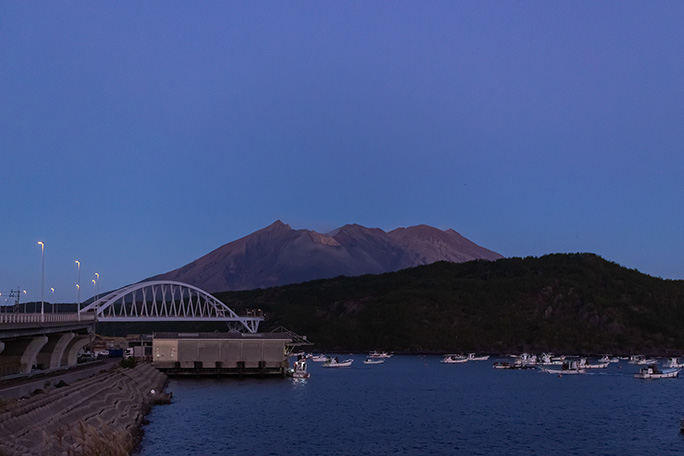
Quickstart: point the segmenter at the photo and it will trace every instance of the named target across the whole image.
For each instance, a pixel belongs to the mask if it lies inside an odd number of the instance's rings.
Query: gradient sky
[[[684,1],[491,2],[485,1],[236,2],[232,1],[46,2],[0,2],[0,208],[0,293],[19,286],[28,292],[21,300],[40,300],[41,252],[38,241],[45,242],[45,300],[76,301],[76,259],[81,261],[82,300],[94,294],[91,280],[98,271],[101,291],[114,289],[179,267],[220,246],[280,220],[294,227],[325,231],[349,223],[389,229],[420,224],[453,229],[477,243],[507,256],[535,256],[558,252],[592,252],[630,268],[663,278],[684,279]]]

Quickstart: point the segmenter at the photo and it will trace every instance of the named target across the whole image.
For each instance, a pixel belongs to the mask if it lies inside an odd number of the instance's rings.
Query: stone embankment
[[[33,395],[26,399],[9,402],[0,407],[0,456],[61,455],[74,456],[92,454],[129,454],[135,443],[144,417],[152,405],[169,399],[162,393],[167,380],[166,376],[144,362],[130,369],[117,368],[97,374],[74,383]]]

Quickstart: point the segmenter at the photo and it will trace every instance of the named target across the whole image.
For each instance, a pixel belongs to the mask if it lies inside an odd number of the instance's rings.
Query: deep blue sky
[[[665,279],[684,277],[684,2],[618,1],[434,2],[260,2],[256,1],[36,2],[0,2],[0,154],[1,158],[0,293],[21,286],[28,300],[40,300],[40,241],[45,241],[46,300],[54,286],[56,301],[75,301],[76,259],[81,260],[82,299],[91,296],[94,272],[101,274],[100,290],[110,290],[181,266],[219,247],[280,219],[294,227],[326,231],[351,222],[385,229],[422,224],[454,229],[475,242],[507,256],[535,256],[557,252],[593,252],[628,267]]]

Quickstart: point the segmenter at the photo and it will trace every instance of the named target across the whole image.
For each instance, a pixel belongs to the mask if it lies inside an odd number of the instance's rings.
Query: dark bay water
[[[309,362],[310,378],[305,380],[285,379],[172,379],[167,387],[174,395],[172,405],[155,407],[151,413],[139,453],[143,456],[204,455],[290,455],[300,453],[311,455],[457,454],[468,455],[684,455],[684,438],[679,431],[679,421],[684,415],[684,379],[639,380],[631,377],[639,368],[623,362],[583,375],[556,376],[533,370],[500,370],[491,368],[494,360],[445,365],[439,363],[441,357],[395,356],[380,365],[363,365],[363,356],[353,356],[355,361],[351,368],[325,369],[318,363]]]

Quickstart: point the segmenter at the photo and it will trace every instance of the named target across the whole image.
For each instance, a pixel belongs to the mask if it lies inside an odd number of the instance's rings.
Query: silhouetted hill
[[[288,225],[276,220],[272,225],[233,242],[224,245],[204,256],[176,270],[153,277],[147,280],[174,280],[194,285],[210,292],[262,288],[344,275],[351,276],[389,272],[442,260],[458,262],[476,259],[499,259],[501,255],[479,246],[452,230],[444,231],[424,225],[394,230],[388,233],[378,228],[368,228],[358,225],[346,225],[326,234],[308,230],[294,230]]]
[[[441,262],[391,273],[311,281],[306,283],[251,291],[216,293],[217,297],[236,310],[259,307],[265,311],[267,329],[282,325],[309,338],[319,350],[363,351],[377,349],[397,351],[454,352],[478,351],[494,353],[538,352],[551,351],[558,353],[684,354],[684,282],[656,278],[620,266],[593,254],[555,254],[536,258],[517,258],[459,263]]]

